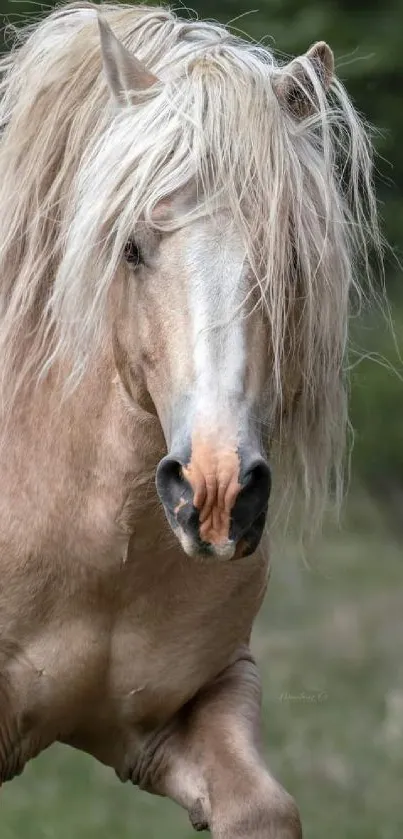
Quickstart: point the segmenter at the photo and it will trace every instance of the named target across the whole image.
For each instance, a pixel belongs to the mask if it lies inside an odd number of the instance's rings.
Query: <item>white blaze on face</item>
[[[246,293],[245,272],[245,251],[234,227],[223,221],[216,228],[209,220],[200,220],[189,229],[187,264],[188,296],[192,322],[194,374],[195,419],[198,425],[206,423],[217,434],[228,433],[229,429],[221,427],[233,419],[232,410],[239,408],[244,386],[245,362],[245,322],[241,308]]]
[[[230,540],[231,512],[240,489],[239,430],[242,424],[242,411],[245,404],[244,386],[245,368],[245,323],[242,307],[246,292],[244,271],[245,252],[233,227],[223,223],[216,228],[211,221],[203,220],[189,228],[187,262],[188,302],[192,323],[194,381],[192,390],[191,435],[192,446],[190,462],[183,471],[194,492],[194,504],[199,511],[201,538],[231,556],[234,549]]]

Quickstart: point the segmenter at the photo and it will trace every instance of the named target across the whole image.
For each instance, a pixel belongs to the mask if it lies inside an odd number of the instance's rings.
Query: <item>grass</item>
[[[264,680],[264,729],[267,757],[270,768],[297,800],[301,809],[306,839],[401,839],[403,833],[402,781],[403,777],[403,610],[402,576],[403,548],[386,529],[377,510],[368,499],[356,501],[349,514],[349,529],[329,532],[306,565],[290,546],[275,554],[270,589],[255,631],[254,646]],[[119,784],[112,773],[88,758],[62,747],[54,747],[28,766],[23,775],[1,791],[0,839],[130,839],[189,839],[194,835],[185,815],[173,804]]]

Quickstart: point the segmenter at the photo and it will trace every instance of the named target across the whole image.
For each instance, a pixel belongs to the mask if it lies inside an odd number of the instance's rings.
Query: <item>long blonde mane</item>
[[[119,111],[111,104],[102,68],[96,8],[84,3],[56,10],[38,25],[17,32],[15,48],[0,61],[0,266],[0,315],[1,397],[4,412],[8,412],[28,381],[46,372],[60,357],[70,358],[73,382],[79,382],[105,333],[106,300],[126,241],[138,219],[150,219],[155,204],[196,177],[208,202],[224,197],[242,231],[262,303],[269,315],[273,413],[268,422],[284,475],[286,494],[299,486],[304,492],[309,523],[316,522],[326,503],[331,482],[340,496],[347,418],[344,367],[351,288],[360,291],[359,271],[368,273],[368,246],[379,248],[375,201],[371,183],[371,148],[366,131],[341,84],[335,79],[327,95],[311,62],[301,57],[297,66],[305,68],[306,96],[316,103],[310,116],[297,117],[278,94],[287,69],[268,50],[235,37],[218,24],[181,20],[166,9],[102,5],[102,13],[118,36],[162,81]]]

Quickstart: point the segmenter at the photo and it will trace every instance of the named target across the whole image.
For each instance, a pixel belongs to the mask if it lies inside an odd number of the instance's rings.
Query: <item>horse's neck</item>
[[[135,406],[129,407],[125,402],[122,386],[112,361],[105,357],[84,379],[72,396],[62,402],[61,387],[54,382],[62,378],[53,374],[44,385],[35,389],[15,413],[14,422],[9,422],[0,455],[0,470],[2,474],[2,485],[6,490],[0,501],[0,515],[2,524],[12,516],[15,531],[26,526],[32,535],[30,550],[40,549],[44,531],[58,533],[57,539],[64,540],[72,528],[99,542],[97,550],[102,549],[104,533],[106,552],[117,528],[129,530],[133,523],[143,517],[145,503],[156,506],[153,476],[157,462],[163,451],[163,437],[158,420]]]

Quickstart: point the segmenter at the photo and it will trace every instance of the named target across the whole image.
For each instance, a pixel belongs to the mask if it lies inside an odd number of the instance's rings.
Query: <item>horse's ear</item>
[[[142,91],[152,86],[158,82],[158,78],[147,69],[116,37],[108,24],[102,16],[98,15],[98,21],[100,34],[103,65],[109,87],[115,99],[121,104],[130,102],[136,91]]]
[[[334,58],[333,53],[328,44],[322,41],[313,45],[304,56],[299,59],[295,59],[285,66],[276,84],[276,91],[280,101],[284,103],[288,110],[297,116],[304,117],[315,111],[316,106],[314,88],[307,64],[307,60],[322,84],[325,91],[330,87],[334,74]]]

